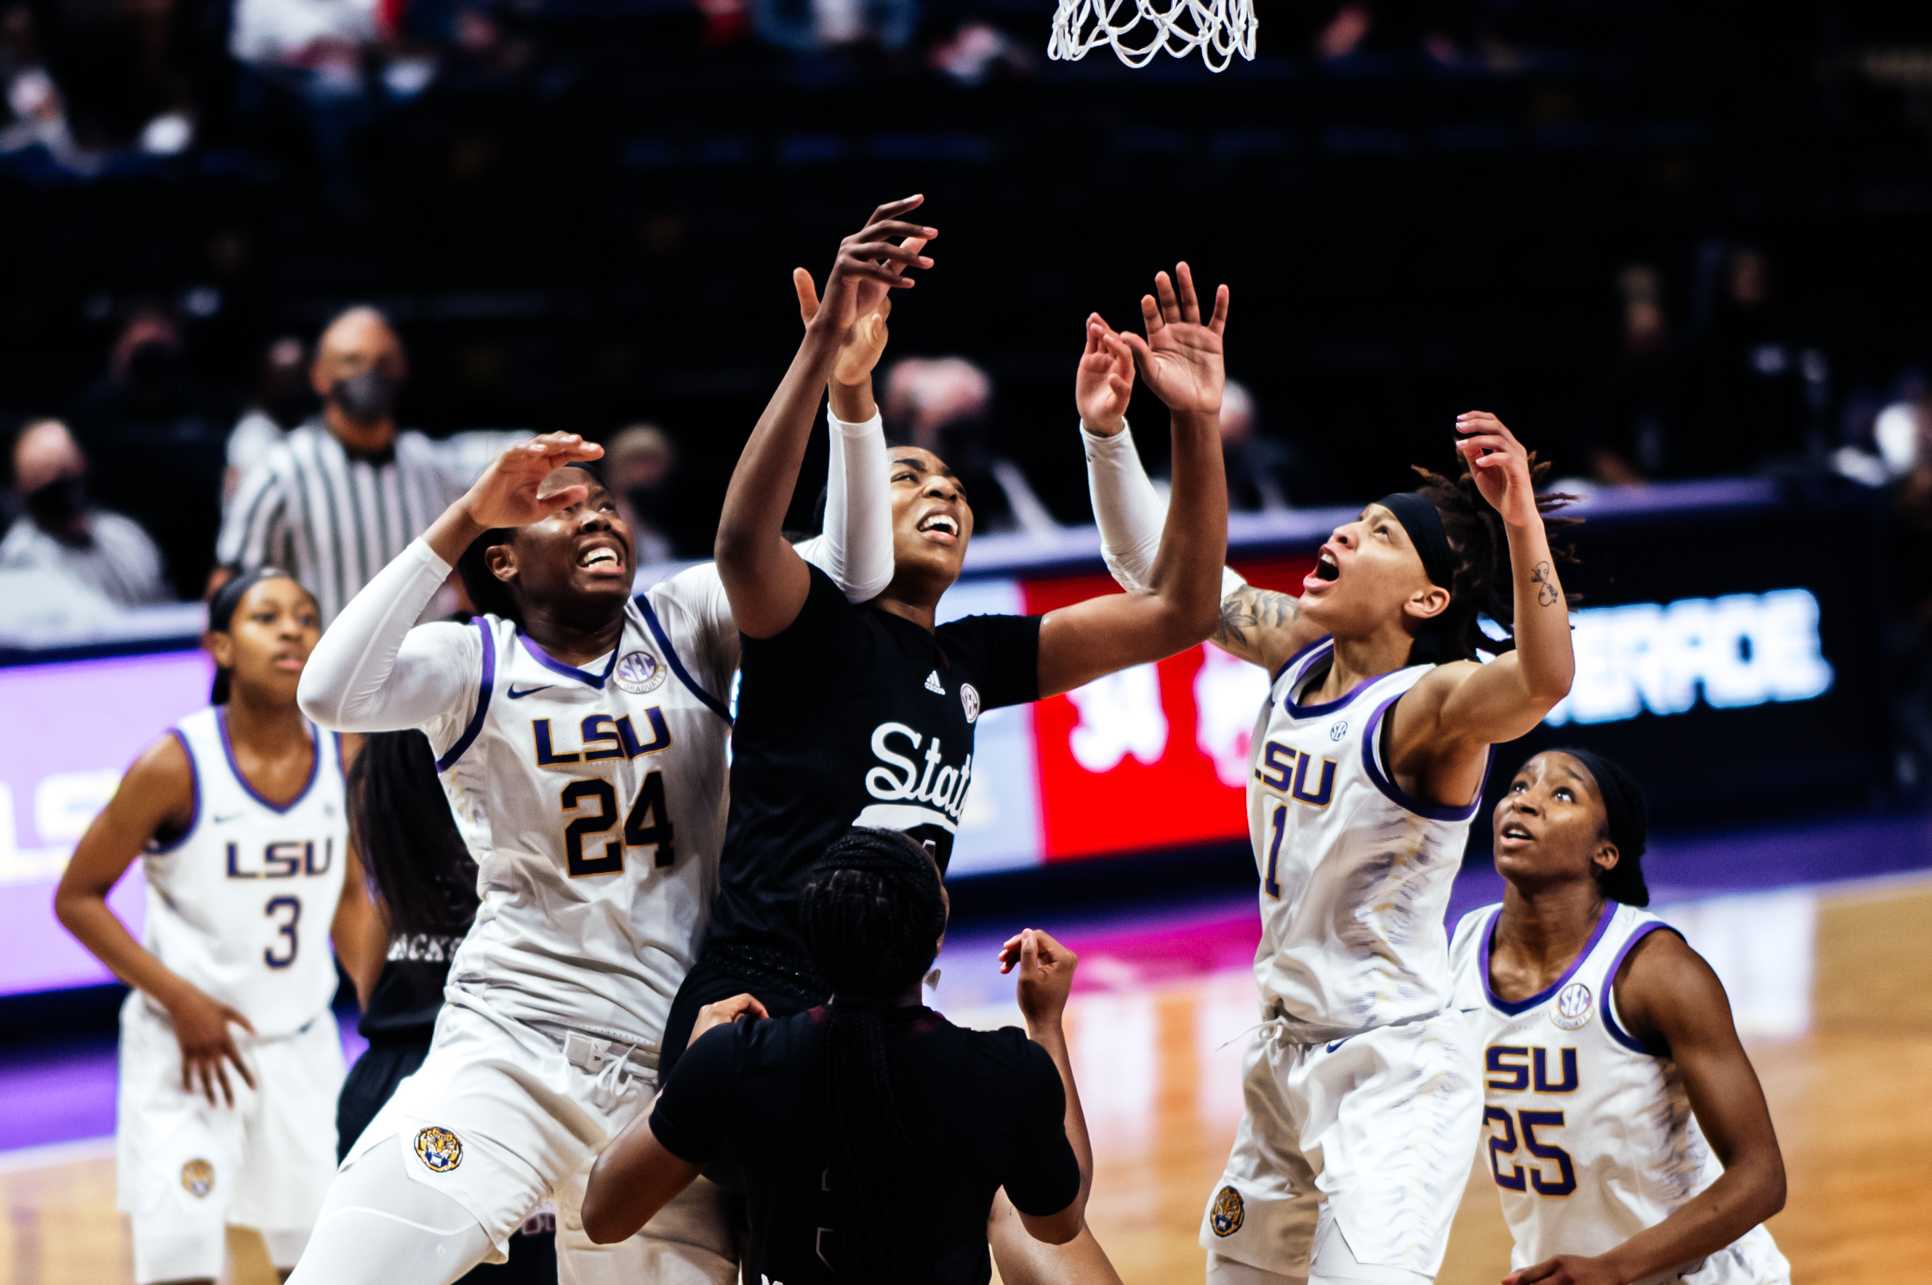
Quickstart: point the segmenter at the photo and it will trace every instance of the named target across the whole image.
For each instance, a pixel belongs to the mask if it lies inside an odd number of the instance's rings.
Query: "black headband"
[[[227,632],[232,622],[232,618],[242,599],[251,588],[264,581],[277,578],[295,579],[290,573],[274,566],[263,566],[227,580],[210,600],[208,628],[211,632]]]
[[[1633,777],[1619,765],[1589,750],[1567,747],[1560,751],[1577,760],[1593,778],[1604,807],[1608,836],[1618,849],[1623,861],[1634,862],[1642,856],[1647,842],[1647,809],[1641,789]]]
[[[1430,583],[1451,590],[1457,560],[1449,544],[1440,514],[1433,502],[1419,491],[1389,494],[1376,502],[1394,514],[1404,528],[1417,551]]]

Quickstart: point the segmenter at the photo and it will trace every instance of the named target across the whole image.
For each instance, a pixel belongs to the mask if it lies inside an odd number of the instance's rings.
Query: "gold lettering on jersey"
[[[243,857],[240,845],[231,841],[225,845],[226,877],[233,879],[282,879],[319,875],[327,872],[333,865],[333,837],[320,841],[280,841],[264,845],[259,862],[252,865]]]
[[[1285,794],[1297,801],[1315,808],[1325,808],[1332,802],[1337,764],[1334,760],[1308,755],[1278,740],[1265,743],[1255,765],[1254,777],[1265,789],[1278,794]],[[1317,779],[1311,785],[1311,775]]]
[[[629,714],[615,716],[605,713],[591,714],[582,720],[579,730],[580,750],[559,749],[555,744],[550,718],[532,720],[532,732],[536,763],[541,767],[557,767],[574,764],[613,760],[628,760],[662,751],[671,745],[671,735],[666,718],[659,707],[652,706],[642,712],[649,729],[649,740],[641,740]]]

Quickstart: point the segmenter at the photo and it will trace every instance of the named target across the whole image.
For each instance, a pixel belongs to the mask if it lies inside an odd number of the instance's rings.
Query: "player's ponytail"
[[[836,1224],[829,1256],[839,1280],[891,1281],[903,1278],[902,1236],[918,1218],[896,1177],[917,1145],[920,1123],[901,1112],[885,1035],[886,1012],[929,971],[946,919],[944,895],[935,861],[916,841],[896,831],[856,827],[834,843],[814,869],[801,898],[801,925],[816,968],[832,991],[824,1082],[837,1153],[827,1158]]]
[[[447,937],[466,933],[478,905],[475,865],[455,825],[435,769],[433,752],[422,732],[411,730],[367,735],[347,777],[347,802],[351,832],[392,936],[414,934]]]

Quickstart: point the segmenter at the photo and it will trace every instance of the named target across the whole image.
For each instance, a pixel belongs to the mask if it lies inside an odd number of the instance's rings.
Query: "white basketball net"
[[[1122,62],[1137,69],[1163,50],[1174,57],[1185,57],[1198,49],[1211,72],[1226,69],[1236,52],[1249,61],[1254,57],[1256,23],[1251,0],[1059,0],[1048,48],[1050,59],[1071,61],[1104,44],[1110,44]]]

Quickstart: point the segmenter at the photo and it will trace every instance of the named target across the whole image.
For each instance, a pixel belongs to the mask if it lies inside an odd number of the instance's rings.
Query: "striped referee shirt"
[[[266,564],[288,569],[316,596],[325,626],[337,616],[350,598],[433,521],[466,487],[440,446],[418,432],[399,432],[390,453],[381,457],[349,452],[323,425],[312,422],[295,429],[244,477],[226,512],[217,545],[218,561],[247,570]]]

